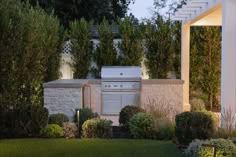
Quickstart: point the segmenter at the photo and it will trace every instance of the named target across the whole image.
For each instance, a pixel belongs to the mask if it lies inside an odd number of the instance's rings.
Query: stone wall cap
[[[45,88],[82,88],[84,85],[89,84],[99,84],[101,83],[100,79],[59,79],[61,80],[57,80],[49,82],[44,83],[43,86]]]
[[[143,81],[142,79],[142,84],[184,84],[184,80],[174,79],[144,79]]]

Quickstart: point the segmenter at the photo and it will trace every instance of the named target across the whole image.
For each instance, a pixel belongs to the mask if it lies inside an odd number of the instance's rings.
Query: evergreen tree
[[[92,68],[93,75],[97,78],[101,77],[100,74],[100,73],[102,66],[110,66],[117,65],[118,63],[117,56],[117,52],[114,46],[113,39],[113,35],[112,28],[109,24],[107,20],[104,18],[102,23],[101,24],[97,26],[97,31],[98,29],[100,43],[99,44],[96,48],[93,57],[93,59],[96,65],[96,66]]]
[[[71,42],[72,54],[72,66],[71,64],[74,74],[74,78],[81,79],[81,78],[85,79],[88,74],[90,70],[91,61],[92,53],[92,46],[90,41],[91,39],[91,30],[92,22],[89,22],[89,23],[83,18],[78,21],[75,21],[70,23],[70,29],[69,34]]]
[[[121,38],[121,42],[118,43],[118,47],[120,52],[120,60],[122,65],[131,66],[140,66],[143,59],[143,52],[142,39],[141,32],[138,26],[133,24],[130,17],[127,17],[122,20],[119,20],[119,31]]]
[[[207,106],[208,104],[211,110],[215,105],[216,107],[219,105],[218,98],[217,98],[219,94],[220,90],[221,60],[221,31],[220,27],[197,27],[193,29],[192,37],[191,42],[192,40],[191,57],[191,71],[190,69],[191,76],[191,80],[192,88],[196,90],[197,89],[201,89],[207,96]]]
[[[2,0],[0,3],[0,26],[1,30],[0,39],[0,82],[1,80],[0,89],[0,104],[7,108],[7,105],[14,107],[23,107],[29,105],[42,105],[42,101],[43,89],[42,85],[46,79],[50,80],[58,77],[60,57],[58,49],[60,47],[59,43],[59,20],[52,16],[47,15],[41,8],[32,8],[28,3],[22,4],[17,0]],[[48,67],[49,63],[57,63],[52,66]]]
[[[167,78],[167,74],[172,70],[173,70],[173,60],[174,56],[173,41],[172,33],[171,24],[170,20],[164,20],[162,16],[158,16],[155,22],[155,26],[150,23],[148,23],[145,34],[145,43],[146,51],[145,55],[146,59],[145,64],[148,69],[148,73],[150,78],[156,78],[163,79]]]

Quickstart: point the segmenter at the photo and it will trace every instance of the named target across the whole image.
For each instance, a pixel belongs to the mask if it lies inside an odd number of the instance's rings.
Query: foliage
[[[227,139],[228,138],[232,138],[236,137],[236,124],[235,120],[234,111],[230,108],[228,109],[223,109],[222,113],[221,111],[221,116],[220,118],[222,127],[217,129],[217,131],[215,135],[214,134],[214,138],[223,138]]]
[[[48,125],[44,128],[41,130],[41,135],[42,137],[53,138],[57,138],[62,137],[64,132],[63,131],[63,130],[59,125],[55,124],[50,124]]]
[[[90,70],[91,61],[92,53],[92,46],[90,41],[91,39],[91,30],[92,22],[89,22],[89,23],[83,18],[82,18],[78,21],[74,21],[70,23],[70,27],[69,36],[70,37],[72,52],[71,50],[72,56],[72,66],[71,64],[74,73],[73,77],[79,79],[83,79],[87,77],[88,73]]]
[[[111,137],[112,131],[111,129],[112,121],[104,119],[98,118],[92,118],[94,119],[90,119],[86,121],[85,121],[82,127],[82,133],[84,138],[106,138]]]
[[[163,99],[164,100],[160,100],[154,99],[153,100],[149,100],[147,103],[142,105],[145,109],[147,113],[148,113],[153,117],[154,125],[154,133],[153,138],[161,140],[169,140],[173,138],[174,136],[174,128],[175,126],[174,121],[174,117],[177,113],[176,109],[170,103]]]
[[[191,89],[198,89],[200,88],[203,92],[207,94],[207,95],[208,101],[207,99],[206,105],[210,105],[209,106],[211,110],[213,106],[219,106],[218,98],[220,89],[220,85],[221,65],[221,28],[219,27],[194,27],[192,32],[191,35],[191,57],[190,61],[191,65],[190,78],[191,86],[190,84]]]
[[[87,108],[83,108],[79,109],[79,120],[78,122],[77,116],[78,116],[76,111],[75,120],[73,120],[79,124],[79,132],[81,133],[83,123],[88,120],[90,119],[99,117],[99,116],[98,114],[93,112],[91,109]]]
[[[184,150],[184,155],[187,157],[198,157],[198,152],[202,145],[203,144],[207,144],[207,141],[197,139],[193,140],[188,146],[187,149]]]
[[[130,105],[126,105],[128,106],[123,107],[121,111],[120,110],[119,118],[119,122],[120,124],[124,129],[128,131],[129,129],[129,121],[132,116],[138,113],[143,112],[145,111],[141,108],[137,106]]]
[[[0,87],[0,100],[1,108],[17,108],[24,107],[21,105],[42,105],[42,96],[43,94],[42,85],[45,81],[49,81],[53,79],[57,79],[59,75],[60,55],[59,51],[61,48],[61,30],[58,19],[51,15],[47,15],[42,9],[30,7],[28,3],[22,4],[17,0],[0,0],[0,28],[1,26],[0,35]]]
[[[230,157],[235,157],[236,155],[236,147],[230,140],[220,139],[212,139],[208,141],[207,144],[214,145],[216,148],[216,157],[223,157],[221,156]],[[200,157],[213,156],[213,152],[212,148],[206,147],[201,146],[198,152],[198,156]]]
[[[145,32],[145,44],[146,50],[145,55],[146,59],[145,64],[148,70],[149,77],[152,78],[166,79],[169,71],[174,70],[173,67],[174,53],[172,31],[171,21],[169,19],[165,20],[162,16],[158,15],[156,20],[154,24],[148,23]]]
[[[93,59],[96,64],[96,67],[93,67],[92,70],[94,76],[98,78],[101,77],[100,74],[102,66],[118,65],[117,64],[118,62],[117,57],[117,53],[113,43],[113,34],[110,26],[109,25],[108,21],[104,18],[101,24],[97,26],[99,37],[100,42],[96,49],[94,53]]]
[[[28,107],[18,109],[8,110],[5,109],[0,111],[0,138],[15,137],[27,137],[34,136],[32,137],[38,136],[41,129],[47,125],[48,119],[48,111],[47,109],[40,106],[26,106]]]
[[[184,152],[185,156],[188,157],[200,157],[213,156],[213,145],[216,149],[215,148],[216,153],[216,157],[220,157],[224,156],[229,157],[234,157],[236,152],[236,147],[232,142],[231,140],[221,139],[200,140],[199,140],[198,139],[193,141],[192,141]]]
[[[200,99],[196,98],[194,98],[190,100],[191,107],[191,111],[202,111],[206,110],[205,107],[204,101]]]
[[[78,133],[78,129],[75,123],[67,122],[63,123],[63,125],[64,137],[69,138],[73,138],[77,137],[79,132]]]
[[[131,118],[129,122],[129,126],[131,134],[134,138],[151,138],[153,134],[154,130],[153,120],[152,116],[146,113],[137,113]]]
[[[49,120],[48,123],[51,124],[56,124],[62,127],[64,122],[68,122],[69,120],[68,116],[64,114],[60,113],[56,114],[53,114],[49,116]]]
[[[121,42],[118,43],[118,46],[120,55],[121,65],[130,66],[141,66],[141,63],[143,59],[143,52],[144,50],[142,44],[142,39],[141,32],[139,27],[134,25],[134,23],[132,22],[130,17],[126,17],[122,20],[121,18],[119,21],[119,33],[121,37]]]
[[[176,115],[176,123],[175,134],[177,138],[179,143],[185,145],[189,144],[192,140],[197,139],[208,139],[214,134],[215,128],[215,123],[213,117],[209,113],[205,112],[186,112]]]
[[[175,134],[175,124],[168,119],[164,118],[159,118],[153,117],[154,123],[154,133],[153,137],[154,139],[163,140],[172,140]]]
[[[59,18],[62,24],[66,27],[68,26],[69,21],[72,21],[78,19],[85,18],[87,21],[94,20],[96,24],[101,22],[104,16],[109,22],[116,21],[118,17],[123,18],[126,14],[128,10],[128,7],[130,3],[134,3],[134,0],[123,0],[119,1],[115,0],[66,0],[47,1],[43,0],[30,0],[31,4],[36,5],[39,1],[39,5],[44,8],[47,12],[51,13],[53,11]],[[27,1],[25,0],[20,0],[23,1]]]

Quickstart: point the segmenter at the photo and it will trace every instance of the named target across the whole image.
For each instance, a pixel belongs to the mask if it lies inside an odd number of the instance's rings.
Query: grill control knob
[[[112,86],[108,85],[109,88]]]
[[[120,85],[121,89],[123,86],[124,85]]]

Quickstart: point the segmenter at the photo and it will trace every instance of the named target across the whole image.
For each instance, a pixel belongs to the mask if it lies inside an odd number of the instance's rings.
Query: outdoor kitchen
[[[143,108],[147,107],[148,103],[154,100],[163,102],[175,109],[175,113],[179,113],[185,110],[183,102],[183,85],[184,81],[171,79],[162,80],[156,79],[142,79],[142,74],[141,67],[135,66],[103,66],[101,72],[101,79],[65,79],[44,83],[44,103],[46,108],[48,108],[50,114],[63,113],[67,115],[72,121],[75,114],[76,109],[83,108],[91,108],[93,111],[98,113],[101,117],[112,120],[114,125],[119,125],[118,121],[119,113],[124,106],[129,105],[138,105]]]

